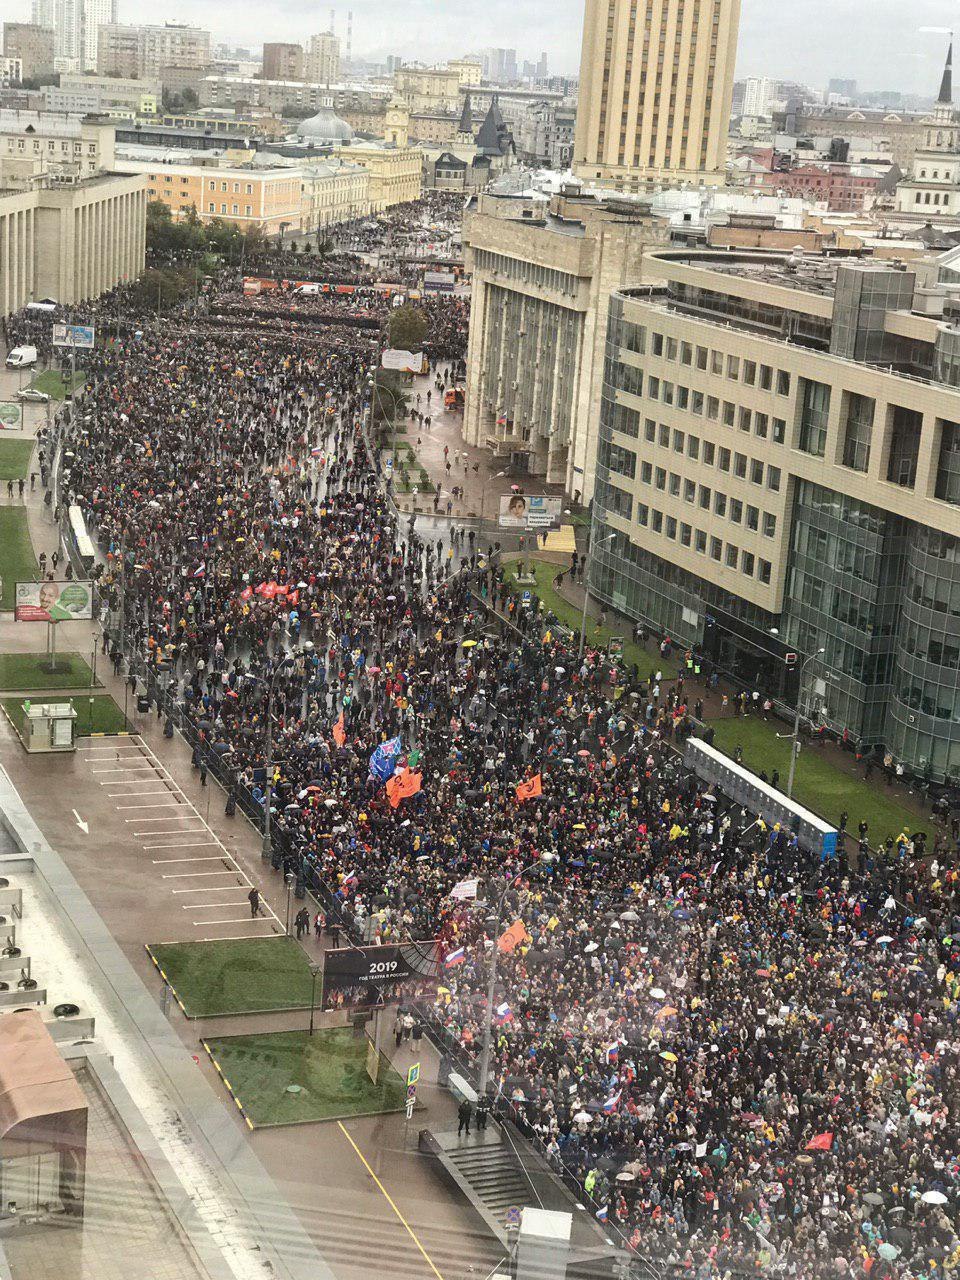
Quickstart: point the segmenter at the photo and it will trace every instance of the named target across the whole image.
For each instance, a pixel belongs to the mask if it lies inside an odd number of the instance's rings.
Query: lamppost
[[[265,752],[265,771],[266,775],[265,794],[265,817],[263,841],[261,855],[265,861],[272,857],[272,837],[271,822],[273,767],[271,758],[273,745],[272,736],[273,701],[277,676],[283,671],[292,668],[295,660],[292,655],[287,655],[280,660],[274,668],[269,679],[268,688]]]
[[[799,732],[804,681],[806,670],[825,653],[825,647],[820,647],[801,664],[799,671],[799,679],[793,731],[791,743],[791,756],[786,793],[788,800],[792,795],[796,764],[799,747]]]
[[[292,888],[296,878],[295,874],[291,871],[287,871],[284,878],[287,892],[286,899],[285,934],[289,937],[290,931],[290,913]]]
[[[311,964],[310,968],[312,980],[309,1032],[310,1037],[314,1034],[314,1024],[315,1006],[316,986],[317,978],[322,974],[322,966],[318,964]]]
[[[479,1093],[482,1097],[487,1091],[489,1076],[489,1069],[492,1035],[493,1003],[497,977],[499,949],[498,942],[502,915],[507,893],[516,882],[540,866],[549,866],[557,856],[547,850],[534,862],[508,878],[500,894],[494,915],[493,944],[488,978],[487,997],[479,1072]]]
[[[586,623],[589,598],[589,580],[584,569],[592,556],[593,548],[593,523],[591,523],[587,552],[584,558],[582,571],[583,575],[584,598],[580,632],[580,639],[578,653],[578,658],[583,659],[585,645]],[[597,545],[602,546],[614,540],[617,535],[613,532],[601,540]]]

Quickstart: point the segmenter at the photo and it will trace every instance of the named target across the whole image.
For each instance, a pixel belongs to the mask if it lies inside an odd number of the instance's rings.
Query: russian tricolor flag
[[[504,1001],[501,1005],[497,1006],[495,1012],[498,1019],[502,1022],[506,1022],[512,1018],[512,1011],[508,1003]]]
[[[451,968],[465,961],[465,948],[461,947],[448,953],[445,957],[444,964],[445,968]]]
[[[601,1222],[606,1222],[608,1217],[608,1205],[604,1205],[595,1212],[596,1218]]]
[[[605,1113],[610,1114],[616,1110],[619,1103],[622,1090],[607,1099],[602,1106]]]
[[[606,1062],[611,1064],[617,1061],[619,1053],[619,1042],[614,1042],[606,1048],[605,1054]]]

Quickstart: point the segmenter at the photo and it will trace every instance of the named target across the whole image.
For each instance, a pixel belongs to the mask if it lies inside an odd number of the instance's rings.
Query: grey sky
[[[831,75],[856,78],[864,88],[892,88],[908,92],[935,93],[946,37],[918,32],[921,26],[945,27],[960,20],[957,0],[857,0],[743,0],[738,74],[800,79],[821,87]],[[391,52],[428,61],[496,45],[516,47],[520,56],[532,59],[545,49],[553,72],[576,72],[584,0],[412,0],[337,0],[337,32],[344,35],[347,8],[354,10],[354,51],[381,59]],[[277,0],[266,6],[259,0],[160,0],[150,16],[208,25],[218,40],[255,45],[266,39],[304,40],[310,33],[328,28],[330,6],[301,0]],[[131,0],[120,0],[121,21],[135,21],[146,13]],[[29,19],[30,0],[6,0],[8,16]]]

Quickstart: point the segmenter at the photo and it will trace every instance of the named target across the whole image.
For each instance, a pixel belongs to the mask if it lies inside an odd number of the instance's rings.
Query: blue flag
[[[401,750],[401,740],[399,736],[376,747],[370,758],[369,765],[370,773],[384,783],[392,777],[396,768],[396,762]]]

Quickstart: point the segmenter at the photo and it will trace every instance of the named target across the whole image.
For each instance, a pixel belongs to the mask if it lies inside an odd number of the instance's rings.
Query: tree
[[[384,425],[405,417],[409,402],[408,393],[403,389],[400,372],[393,370],[385,370],[381,368],[374,375],[374,390],[372,398],[372,414],[374,423]]]
[[[408,304],[391,312],[389,324],[389,334],[391,347],[412,352],[421,350],[428,331],[428,322],[423,312]]]

